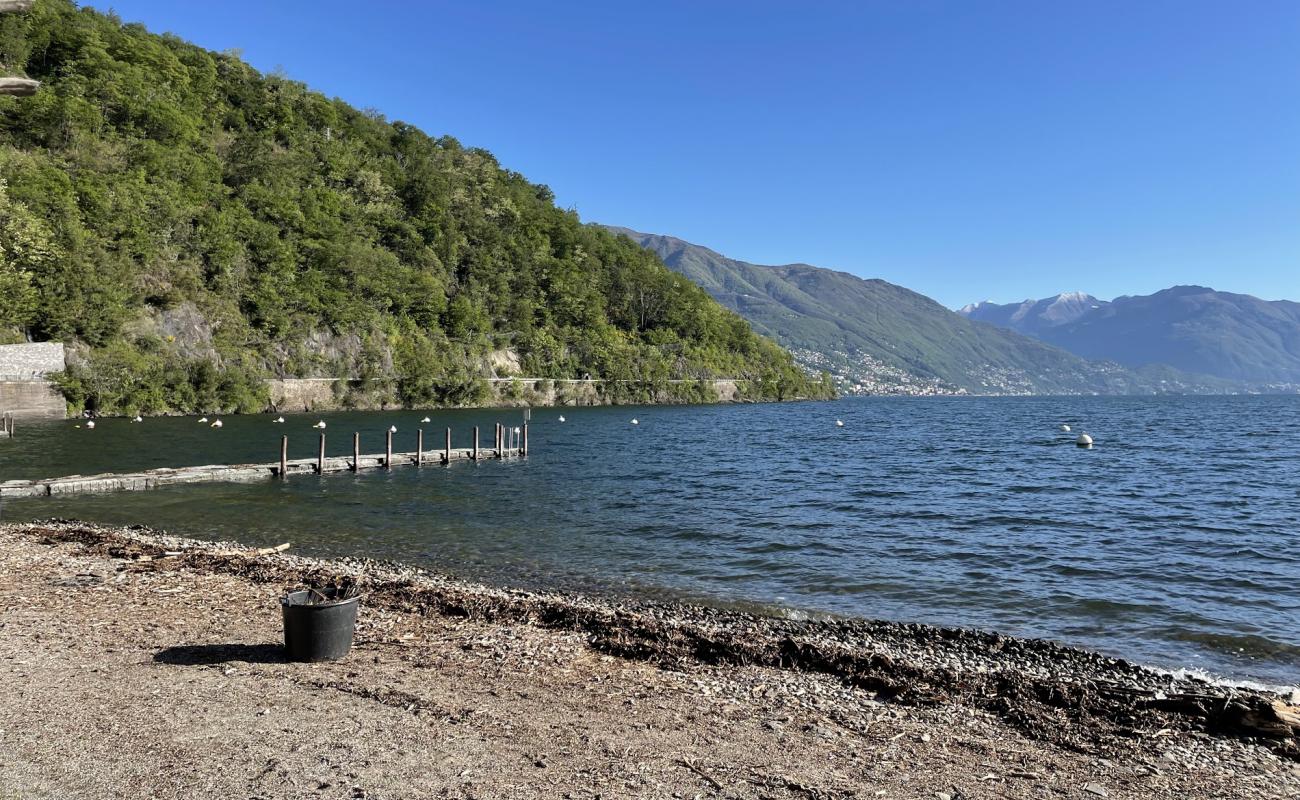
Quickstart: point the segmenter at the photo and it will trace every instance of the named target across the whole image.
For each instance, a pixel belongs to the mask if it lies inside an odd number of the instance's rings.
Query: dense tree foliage
[[[351,107],[282,77],[261,75],[233,54],[218,54],[61,0],[40,0],[31,14],[0,18],[0,62],[45,83],[32,98],[0,98],[0,270],[0,328],[84,345],[78,367],[64,380],[72,400],[115,410],[257,406],[260,376],[343,375],[412,405],[482,400],[482,375],[488,352],[508,348],[519,355],[522,374],[546,378],[595,377],[653,384],[681,378],[742,377],[752,396],[770,398],[818,394],[824,386],[808,380],[783,351],[630,241],[582,224],[575,213],[557,208],[550,190],[501,167],[490,154]]]

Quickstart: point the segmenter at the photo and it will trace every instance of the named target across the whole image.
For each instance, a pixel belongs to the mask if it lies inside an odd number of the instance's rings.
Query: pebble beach
[[[328,561],[175,537],[148,530],[59,521],[0,526],[0,746],[0,797],[118,797],[127,785],[140,796],[343,797],[910,797],[914,798],[1051,797],[1287,798],[1300,793],[1295,697],[1175,677],[1082,650],[981,632],[849,619],[802,622],[698,606],[519,591],[470,583],[399,564],[347,559]],[[283,660],[278,598],[291,587],[347,584],[363,593],[354,649],[342,661],[303,665]]]

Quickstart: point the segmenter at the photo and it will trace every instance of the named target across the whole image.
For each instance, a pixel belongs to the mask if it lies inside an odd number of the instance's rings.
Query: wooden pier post
[[[451,460],[452,438],[452,429],[447,426],[445,437],[445,453],[443,461],[444,465],[449,465]]]
[[[391,469],[392,463],[392,455],[393,433],[391,429],[386,432],[386,452],[384,464],[385,469]]]
[[[496,425],[496,451],[495,455],[498,459],[502,458],[504,454],[503,450],[504,446],[504,426],[499,421]]]
[[[478,426],[474,426],[473,431],[474,440],[473,441],[473,459],[476,463],[479,459],[480,441],[480,430]]]
[[[521,456],[527,456],[528,452],[528,429],[529,425],[527,421],[525,421],[522,427],[521,441],[520,446],[520,452]]]
[[[325,441],[325,434],[322,432],[319,436],[319,444],[317,470],[319,474],[323,475],[324,471],[325,455],[326,442]]]
[[[279,468],[279,475],[281,479],[285,479],[287,476],[287,445],[288,439],[287,435],[282,435]]]
[[[359,471],[360,448],[359,441],[359,432],[354,432],[353,443],[353,455],[352,470],[354,473]]]
[[[424,441],[424,433],[422,428],[417,431],[417,447],[415,464],[417,468],[422,466],[423,461]]]

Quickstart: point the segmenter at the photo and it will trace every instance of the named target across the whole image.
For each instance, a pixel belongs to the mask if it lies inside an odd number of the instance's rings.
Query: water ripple
[[[839,613],[975,627],[1053,638],[1174,669],[1183,667],[1275,683],[1295,683],[1300,672],[1300,546],[1300,436],[1300,397],[1213,398],[871,399],[819,404],[720,407],[580,409],[534,413],[532,458],[517,461],[231,486],[193,486],[148,493],[5,503],[6,518],[56,515],[157,525],[182,533],[271,544],[290,539],[301,552],[400,558],[495,582],[786,606],[793,613]],[[229,418],[220,433],[187,419],[149,420],[141,426],[106,419],[91,436],[69,423],[35,423],[0,449],[0,479],[199,463],[269,461],[277,457],[279,433],[290,433],[291,458],[313,456],[317,437],[297,415],[280,427],[264,417]],[[328,414],[331,454],[348,452],[353,429],[377,450],[390,423],[412,439],[423,411]],[[432,432],[452,425],[461,447],[471,426],[516,419],[518,411],[433,411]],[[1095,435],[1097,447],[1082,451],[1057,427],[1063,422]],[[164,450],[147,447],[149,436],[168,442]]]

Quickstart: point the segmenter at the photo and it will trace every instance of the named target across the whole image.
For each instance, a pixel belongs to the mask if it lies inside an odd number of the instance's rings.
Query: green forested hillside
[[[626,239],[581,224],[575,214],[556,208],[550,190],[500,166],[489,153],[356,109],[281,77],[261,75],[232,54],[217,54],[61,0],[39,0],[30,14],[0,17],[0,64],[44,82],[34,98],[0,97],[0,339],[56,339],[74,344],[75,365],[63,380],[71,400],[109,411],[261,407],[265,402],[264,376],[341,376],[358,378],[365,393],[411,404],[476,402],[484,396],[483,367],[490,351],[512,351],[524,376],[623,378],[628,400],[673,378],[742,377],[754,397],[775,398],[823,393],[777,345],[752,333],[747,323]]]

